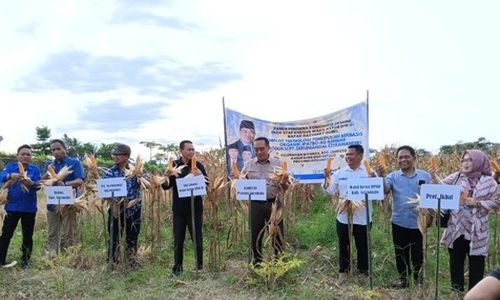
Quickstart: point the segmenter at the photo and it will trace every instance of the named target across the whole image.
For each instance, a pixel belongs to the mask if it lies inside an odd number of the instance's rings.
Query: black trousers
[[[8,212],[4,220],[2,231],[2,235],[0,237],[0,264],[6,264],[6,259],[7,253],[10,242],[18,223],[21,219],[22,231],[22,235],[23,237],[21,249],[22,253],[22,263],[26,265],[29,261],[31,255],[33,243],[33,239],[32,239],[34,230],[36,213],[18,212]]]
[[[191,209],[178,212],[174,212],[173,217],[174,246],[174,264],[172,268],[172,272],[181,272],[183,269],[183,258],[184,242],[187,228],[190,234],[192,241],[193,239],[193,232],[191,214]],[[203,210],[201,206],[195,204],[195,215],[194,213],[196,239],[195,243],[196,251],[196,269],[203,269],[203,239],[202,232]]]
[[[111,255],[113,262],[117,263],[118,261],[120,252],[119,247],[120,235],[121,237],[125,231],[126,249],[126,260],[129,262],[135,262],[138,244],[138,237],[140,232],[141,220],[141,209],[137,210],[133,215],[126,217],[123,209],[119,212],[118,217],[114,217],[111,209],[109,209],[108,230],[110,237],[108,241],[108,261]],[[111,240],[111,249],[110,246],[110,242]]]
[[[255,265],[261,262],[263,257],[262,248],[262,243],[265,230],[271,215],[273,200],[269,200],[267,201],[251,201],[250,205],[251,207],[251,234],[252,238],[251,245],[252,257],[251,262]],[[283,220],[281,220],[278,225],[281,234],[271,240],[275,257],[283,251],[283,239],[284,229]],[[279,201],[277,205],[281,205]]]
[[[392,224],[392,232],[397,269],[400,276],[400,280],[404,283],[407,283],[408,276],[413,273],[413,277],[416,282],[421,284],[422,280],[420,271],[423,263],[423,248],[422,235],[418,229],[411,229]]]
[[[364,274],[368,274],[368,254],[367,231],[367,226],[363,225],[353,224],[353,235],[357,250],[357,268],[359,272]],[[342,273],[349,272],[350,268],[349,249],[349,245],[348,224],[344,224],[336,220],[336,228],[339,241],[339,272]]]
[[[464,291],[464,267],[465,257],[468,256],[469,266],[469,290],[477,284],[483,278],[485,263],[485,256],[477,256],[469,255],[470,247],[470,241],[465,239],[463,235],[454,241],[453,245],[453,249],[448,248],[450,261],[450,269],[452,289],[460,291]]]

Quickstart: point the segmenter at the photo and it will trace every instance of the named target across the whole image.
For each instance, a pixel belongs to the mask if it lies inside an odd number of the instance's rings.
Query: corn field
[[[198,158],[206,167],[209,183],[203,203],[204,211],[203,232],[206,249],[204,254],[208,259],[208,268],[213,271],[224,271],[227,267],[227,262],[234,253],[246,252],[249,245],[248,204],[244,201],[236,201],[231,195],[232,183],[226,179],[227,175],[224,149],[217,149],[198,154]],[[172,217],[171,190],[165,191],[161,188],[162,174],[144,174],[143,177],[149,179],[149,185],[143,185],[141,190],[143,205],[139,255],[142,261],[149,260],[163,252],[172,250],[173,241],[167,240],[168,232],[171,231]],[[290,177],[290,188],[279,195],[283,204],[279,211],[274,211],[274,220],[269,221],[268,228],[271,236],[264,245],[264,257],[269,260],[272,256],[272,241],[276,234],[281,234],[285,242],[283,251],[292,252],[299,242],[296,237],[289,234],[299,216],[307,214],[318,195],[323,193],[319,185],[304,185],[293,182]],[[80,238],[85,244],[95,245],[105,250],[108,237],[107,224],[107,204],[97,198],[95,184],[98,174],[87,171],[87,177],[83,189],[83,196],[78,199],[83,203],[77,212],[80,231]],[[500,250],[500,212],[490,215],[490,240],[489,255],[486,260],[488,269],[499,264]],[[460,153],[447,156],[436,156],[437,172],[443,178],[459,169],[460,161]],[[372,225],[381,228],[383,232],[390,232],[390,219],[391,209],[390,196],[383,201],[377,201],[374,207],[383,216],[377,220],[388,220],[376,222]],[[395,148],[384,148],[371,157],[371,165],[377,170],[377,162],[382,156],[389,171],[398,170]],[[47,226],[43,193],[40,193],[39,209],[35,231],[45,231]],[[86,268],[89,263],[78,254],[78,249],[67,253],[66,259],[73,259],[79,267]],[[417,168],[427,169],[431,156],[417,157]],[[276,226],[280,219],[284,219],[285,229],[283,233],[277,233]],[[500,153],[489,153],[490,157],[498,161]],[[282,172],[277,180],[289,180],[284,177],[289,173]],[[332,201],[338,204],[336,198]],[[374,243],[381,242],[373,239]],[[285,167],[280,171],[286,171]]]

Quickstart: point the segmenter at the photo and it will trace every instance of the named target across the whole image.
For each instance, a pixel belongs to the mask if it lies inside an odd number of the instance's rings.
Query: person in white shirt
[[[345,157],[347,163],[346,167],[340,169],[333,173],[331,184],[328,184],[327,178],[332,175],[325,170],[325,180],[323,187],[328,195],[339,195],[339,201],[345,201],[347,194],[347,180],[351,178],[376,177],[375,172],[369,175],[361,163],[363,159],[364,150],[361,145],[349,145]],[[353,227],[353,236],[355,241],[357,252],[357,266],[358,272],[364,276],[368,275],[368,260],[367,229],[366,208],[362,207],[354,210],[352,217]],[[336,227],[339,243],[339,282],[345,281],[350,270],[349,244],[348,223],[349,216],[347,211],[337,212]],[[371,202],[369,202],[370,222],[371,224]]]

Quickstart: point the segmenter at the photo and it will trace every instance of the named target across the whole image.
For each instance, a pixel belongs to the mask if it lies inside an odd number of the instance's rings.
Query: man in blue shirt
[[[31,254],[33,242],[32,238],[35,224],[35,218],[37,210],[37,197],[36,192],[40,177],[40,169],[35,165],[30,163],[32,158],[32,151],[30,145],[23,145],[18,148],[17,152],[18,162],[12,162],[6,165],[0,174],[0,184],[13,184],[8,187],[7,201],[5,208],[7,215],[3,222],[2,234],[0,237],[0,265],[5,266],[8,247],[11,239],[19,221],[21,220],[23,239],[21,248],[22,252],[21,264],[27,268]],[[26,174],[21,174],[18,163],[22,164]]]
[[[392,286],[395,288],[405,288],[409,286],[408,277],[413,273],[414,280],[418,283],[422,283],[422,278],[420,272],[423,262],[422,235],[418,228],[417,221],[417,212],[414,206],[408,203],[410,198],[415,198],[420,192],[420,185],[431,183],[431,176],[428,172],[421,170],[415,168],[416,153],[412,147],[406,145],[397,148],[397,160],[400,170],[392,172],[385,178],[385,193],[392,192],[392,232],[395,251],[396,263],[397,269],[400,276],[400,281]]]
[[[58,210],[57,205],[47,205],[48,237],[48,245],[49,257],[53,257],[59,250],[59,245],[62,250],[67,247],[76,245],[78,242],[76,215],[76,211],[65,209],[63,204]],[[79,195],[79,189],[83,183],[84,177],[83,169],[79,160],[70,157],[66,155],[66,145],[61,139],[53,139],[50,144],[51,153],[55,158],[53,162],[48,162],[44,168],[45,175],[49,164],[52,166],[57,174],[64,166],[70,167],[71,173],[65,177],[63,181],[56,182],[54,185],[63,186],[72,186],[75,193],[75,197]]]
[[[125,199],[119,198],[112,200],[108,209],[109,213],[108,224],[108,230],[111,241],[108,245],[108,260],[111,256],[114,264],[118,262],[119,253],[118,249],[119,239],[125,229],[126,249],[126,253],[125,258],[127,263],[133,267],[137,264],[136,256],[137,252],[138,236],[140,232],[141,218],[141,203],[140,186],[137,177],[129,177],[125,179],[127,190],[127,195]],[[124,170],[130,168],[129,163],[129,159],[131,154],[131,150],[129,146],[124,144],[116,144],[111,153],[115,165],[105,173],[104,178],[114,178],[125,177]],[[111,249],[109,246],[111,243]]]

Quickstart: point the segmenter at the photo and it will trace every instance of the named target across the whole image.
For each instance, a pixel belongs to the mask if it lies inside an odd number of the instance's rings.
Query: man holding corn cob
[[[33,242],[32,238],[33,234],[37,209],[37,197],[36,192],[40,177],[40,171],[38,167],[31,163],[32,155],[32,151],[30,145],[23,145],[18,148],[17,152],[18,162],[7,164],[0,174],[0,182],[5,186],[1,189],[7,189],[5,209],[7,213],[3,223],[2,234],[0,237],[0,266],[7,266],[6,261],[7,251],[12,237],[19,221],[21,219],[23,239],[21,247],[22,255],[21,262],[23,267],[28,267],[29,261],[31,255]],[[10,265],[14,265],[18,262],[13,261]]]
[[[423,262],[423,237],[418,225],[418,215],[413,205],[409,203],[409,199],[415,197],[420,191],[420,184],[431,184],[431,176],[428,172],[415,168],[416,152],[412,147],[405,145],[398,148],[396,152],[397,160],[400,170],[392,172],[385,177],[384,184],[386,193],[392,192],[392,232],[397,269],[399,274],[399,282],[393,284],[392,288],[407,288],[409,285],[408,276],[412,275],[417,284],[422,283],[422,278],[421,269]],[[379,175],[385,176],[386,172],[386,168],[382,155],[379,164]],[[422,226],[427,226],[427,224],[422,224]]]
[[[339,283],[345,281],[351,268],[350,255],[352,249],[350,245],[351,239],[351,233],[354,238],[357,250],[357,268],[363,279],[366,279],[368,274],[368,255],[367,232],[368,227],[366,215],[366,210],[363,206],[363,202],[359,201],[351,201],[347,200],[347,182],[349,178],[375,177],[376,175],[369,165],[362,166],[364,150],[361,145],[352,145],[348,146],[345,158],[347,166],[333,173],[333,177],[330,184],[330,171],[325,168],[325,180],[323,187],[328,195],[334,195],[338,194],[339,198],[336,228],[339,241]],[[371,201],[369,201],[371,215]]]
[[[289,185],[288,181],[280,181],[272,180],[275,170],[281,166],[280,160],[270,156],[270,147],[269,140],[264,137],[258,137],[254,142],[254,148],[256,153],[256,157],[248,161],[244,166],[242,170],[242,174],[246,174],[247,179],[266,179],[266,187],[267,201],[253,201],[249,204],[251,208],[251,233],[252,239],[251,243],[252,255],[252,264],[257,266],[262,260],[262,244],[263,236],[262,231],[266,228],[266,224],[271,220],[272,207],[275,202],[278,207],[281,207],[281,201],[277,197],[281,189],[286,190]],[[283,249],[283,221],[279,219],[278,226],[280,231],[277,236],[273,241],[274,255],[278,255]]]
[[[174,263],[172,269],[172,275],[177,277],[183,270],[183,251],[186,228],[187,227],[193,238],[193,230],[195,230],[196,241],[194,241],[196,249],[196,269],[200,271],[203,267],[203,245],[202,228],[203,206],[202,197],[198,196],[194,197],[194,229],[192,227],[192,218],[190,197],[179,198],[177,189],[176,178],[182,178],[188,176],[196,176],[203,175],[207,179],[207,175],[204,165],[195,158],[195,151],[192,141],[185,140],[180,143],[179,147],[182,157],[174,162],[176,167],[185,166],[179,174],[172,174],[167,171],[165,176],[169,176],[169,180],[162,185],[163,190],[173,188],[173,202],[172,206],[173,218],[174,244]]]
[[[49,258],[52,258],[59,250],[67,247],[76,245],[78,241],[76,215],[76,211],[71,209],[65,209],[70,205],[47,205],[48,239],[48,250]],[[55,177],[46,172],[58,173],[66,167],[70,170],[68,174],[62,178],[62,176],[55,176],[59,179],[52,185],[65,186],[71,186],[78,197],[80,187],[83,183],[84,175],[82,166],[79,160],[67,156],[65,143],[59,139],[53,139],[50,144],[51,153],[54,157],[54,161],[50,161],[45,165],[43,178]]]
[[[111,199],[108,210],[109,214],[108,223],[108,228],[110,240],[108,243],[108,259],[111,259],[113,263],[117,263],[119,256],[119,239],[125,230],[126,247],[125,252],[125,259],[127,264],[133,267],[137,266],[137,248],[141,222],[141,205],[140,185],[137,176],[125,176],[126,170],[130,170],[129,161],[131,150],[129,146],[124,144],[116,144],[111,153],[115,165],[106,172],[103,178],[114,178],[125,177],[127,189],[127,196],[123,198]]]

